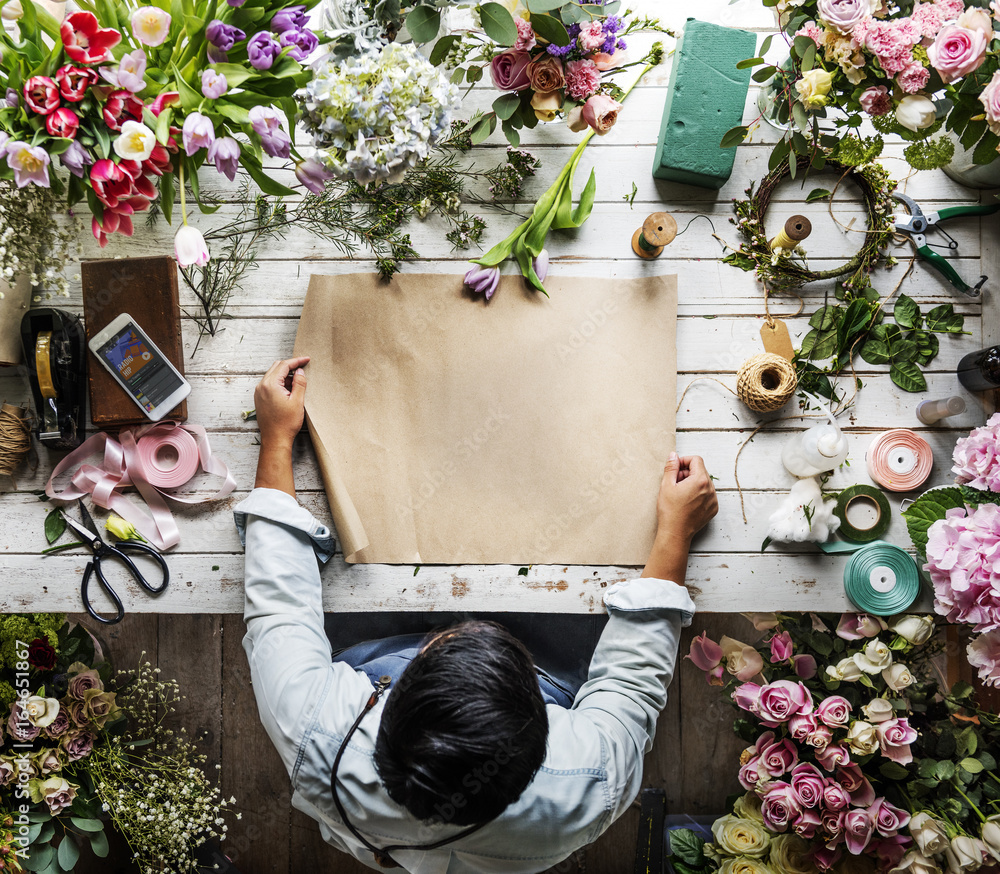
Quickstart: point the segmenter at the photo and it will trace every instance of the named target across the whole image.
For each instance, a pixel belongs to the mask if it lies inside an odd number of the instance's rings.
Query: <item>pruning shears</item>
[[[978,297],[988,277],[983,274],[975,285],[971,286],[964,281],[946,258],[932,249],[937,248],[946,248],[952,253],[957,252],[958,244],[938,223],[957,217],[989,215],[1000,211],[1000,204],[978,204],[950,207],[925,215],[915,200],[903,194],[893,193],[893,198],[901,202],[908,209],[909,215],[898,214],[895,218],[894,229],[898,232],[906,235],[914,242],[918,256],[927,261],[959,291],[972,297]],[[945,246],[933,246],[926,241],[927,231],[937,230],[949,241]]]

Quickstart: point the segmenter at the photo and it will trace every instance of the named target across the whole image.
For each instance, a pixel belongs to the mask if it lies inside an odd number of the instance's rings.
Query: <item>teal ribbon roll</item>
[[[917,600],[920,590],[920,581],[918,569],[912,557],[904,550],[894,545],[880,541],[861,546],[842,542],[821,545],[826,553],[839,553],[854,552],[845,570],[844,581],[845,591],[851,602],[861,611],[879,616],[890,616],[905,611]]]

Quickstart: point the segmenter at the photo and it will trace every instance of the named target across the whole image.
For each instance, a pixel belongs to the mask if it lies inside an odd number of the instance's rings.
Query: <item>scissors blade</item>
[[[101,543],[102,541],[94,520],[84,504],[83,499],[78,499],[78,505],[80,512],[82,521],[95,541]]]
[[[73,530],[92,550],[96,550],[101,544],[100,538],[87,528],[68,515],[64,514],[64,518],[66,522]]]

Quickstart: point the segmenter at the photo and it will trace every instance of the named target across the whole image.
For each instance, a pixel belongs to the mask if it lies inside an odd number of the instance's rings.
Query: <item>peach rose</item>
[[[537,92],[532,96],[531,105],[535,112],[537,118],[542,121],[547,122],[553,121],[557,118],[563,103],[563,97],[562,92]]]
[[[590,56],[590,60],[594,62],[598,70],[602,72],[620,67],[626,62],[626,54],[624,50],[620,50],[610,54],[603,52],[594,53]]]
[[[599,135],[603,136],[614,126],[617,120],[618,114],[623,107],[619,102],[603,94],[596,94],[587,100],[582,112],[583,118],[592,129]]]
[[[546,55],[541,58],[530,62],[527,66],[527,73],[530,85],[535,92],[546,93],[558,91],[565,86],[565,79],[562,62],[557,57]]]

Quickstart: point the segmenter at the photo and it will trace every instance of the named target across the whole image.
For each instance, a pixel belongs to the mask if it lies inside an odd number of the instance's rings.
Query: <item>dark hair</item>
[[[470,825],[494,819],[522,795],[545,758],[548,721],[531,655],[506,629],[492,622],[468,621],[438,633],[411,662],[391,690],[382,714],[373,761],[389,796],[419,819]]]

